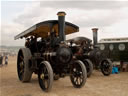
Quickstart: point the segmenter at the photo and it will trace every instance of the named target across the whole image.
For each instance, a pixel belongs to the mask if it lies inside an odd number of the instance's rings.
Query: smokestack
[[[98,36],[97,30],[98,32],[98,28],[92,28],[93,34],[93,42],[94,46],[97,45],[97,40],[98,42],[97,38],[98,40],[97,34]]]
[[[65,41],[66,37],[65,39],[65,17],[66,13],[64,12],[59,12],[57,13],[58,17],[58,30],[60,41]]]

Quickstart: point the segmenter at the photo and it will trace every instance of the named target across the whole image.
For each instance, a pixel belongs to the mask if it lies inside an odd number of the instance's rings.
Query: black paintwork
[[[121,42],[111,43],[113,42],[109,43],[110,42],[106,43],[99,43],[100,46],[104,45],[105,46],[104,51],[102,48],[102,51],[100,47],[100,51],[104,53],[104,55],[107,55],[105,56],[109,58],[113,61],[121,61],[128,62],[128,42]],[[120,44],[124,44],[125,45],[125,49],[124,50],[120,50],[119,47]],[[113,49],[111,51],[110,46],[111,45],[113,45]]]

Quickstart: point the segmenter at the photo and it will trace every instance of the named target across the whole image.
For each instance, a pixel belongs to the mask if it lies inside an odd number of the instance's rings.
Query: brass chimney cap
[[[92,28],[93,33],[94,32],[97,32],[98,30],[98,28]]]
[[[61,11],[56,14],[59,16],[65,16],[67,14],[63,11]]]

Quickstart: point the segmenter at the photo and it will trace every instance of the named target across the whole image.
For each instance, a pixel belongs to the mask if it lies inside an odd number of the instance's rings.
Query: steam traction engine
[[[88,54],[92,49],[91,50],[92,45],[91,42],[93,41],[85,37],[77,37],[72,39],[67,40],[67,42],[71,43],[71,46],[70,47],[73,53],[74,57],[80,60],[85,64],[87,72],[87,77],[90,77],[93,71],[93,65],[89,57],[89,54]]]
[[[103,73],[104,76],[109,76],[112,72],[112,64],[111,60],[107,57],[107,53],[106,55],[104,51],[103,53],[100,49],[100,43],[96,42],[99,40],[97,40],[98,36],[97,38],[98,31],[97,33],[98,29],[99,28],[94,28],[92,29],[93,33],[93,51],[92,49],[89,53],[89,57],[92,62],[93,62],[94,66],[96,69],[100,68],[102,73]]]
[[[90,77],[93,71],[93,68],[98,69],[100,68],[102,73],[106,76],[109,76],[111,74],[112,70],[112,63],[110,59],[108,57],[107,59],[107,54],[104,53],[106,52],[101,51],[100,48],[100,43],[97,43],[97,31],[98,29],[96,28],[94,28],[92,29],[93,33],[93,43],[92,45],[92,40],[85,37],[77,37],[66,41],[72,43],[71,49],[73,50],[73,53],[76,58],[80,60],[85,64],[87,72],[87,77]],[[73,45],[74,44],[76,45]]]
[[[72,51],[69,46],[65,41],[65,35],[80,31],[79,30],[79,27],[71,23],[67,22],[65,22],[65,12],[60,12],[56,15],[58,15],[58,20],[52,20],[41,22],[35,25],[21,33],[16,36],[15,35],[15,39],[22,38],[30,38],[30,36],[32,37],[30,41],[28,41],[29,46],[26,47],[28,48],[21,48],[18,53],[17,62],[17,69],[19,80],[23,82],[29,82],[33,73],[33,72],[37,74],[38,74],[38,78],[39,84],[42,90],[44,91],[48,91],[51,89],[53,81],[54,78],[56,80],[67,75],[71,76],[70,77],[70,79],[74,87],[79,88],[81,88],[85,84],[87,76],[86,68],[83,63],[82,61],[78,60],[73,58]],[[38,38],[42,38],[39,40],[38,42]]]

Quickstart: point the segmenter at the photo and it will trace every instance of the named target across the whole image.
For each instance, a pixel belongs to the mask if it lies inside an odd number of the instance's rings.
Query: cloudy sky
[[[127,30],[128,24],[128,1],[94,1],[90,0],[92,1],[2,1],[1,4],[1,31],[0,38],[1,36],[1,41],[0,45],[11,45],[15,46],[24,45],[24,40],[14,40],[14,36],[25,30],[35,24],[42,21],[48,20],[57,19],[57,15],[56,15],[58,11],[65,11],[67,15],[66,16],[66,21],[72,22],[80,27],[80,32],[67,36],[67,38],[71,38],[79,36],[84,36],[92,39],[92,33],[91,29],[95,27],[99,28],[98,39],[107,38],[124,37],[128,37],[128,28]]]

